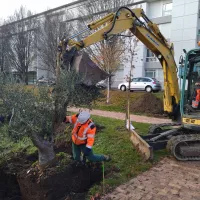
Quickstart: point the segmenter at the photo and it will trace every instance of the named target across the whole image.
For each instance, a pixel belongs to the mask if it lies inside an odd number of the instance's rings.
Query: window
[[[155,57],[155,54],[149,49],[147,49],[147,57]]]
[[[133,77],[132,82],[139,82],[139,78],[134,78]]]
[[[147,78],[141,78],[140,77],[139,82],[151,82],[151,80]]]
[[[36,78],[37,74],[36,76],[36,71],[29,71],[28,74],[28,84],[32,84],[36,83],[37,77]]]
[[[156,70],[154,69],[150,70],[146,70],[145,72],[145,76],[147,77],[154,78],[156,77]]]
[[[159,83],[159,81],[155,78],[151,78],[157,83]]]
[[[157,61],[157,59],[155,55],[151,50],[147,49],[146,63],[147,62],[153,62]]]
[[[172,3],[167,3],[163,5],[163,16],[167,16],[172,14]]]
[[[124,66],[125,65],[121,64],[118,66],[118,70],[124,70]]]
[[[164,79],[163,81],[164,77],[163,79],[163,71],[160,67],[159,69],[146,69],[145,74],[146,77],[148,77],[152,78],[155,82],[159,82],[163,83]]]

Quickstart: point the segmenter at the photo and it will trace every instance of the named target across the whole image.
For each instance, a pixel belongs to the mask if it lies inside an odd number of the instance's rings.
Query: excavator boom
[[[177,73],[177,68],[176,64],[174,60],[174,55],[173,44],[169,45],[167,41],[160,31],[157,25],[151,22],[144,13],[143,9],[139,8],[133,9],[132,10],[126,7],[120,7],[116,13],[111,13],[100,19],[89,24],[87,29],[94,30],[94,33],[88,36],[81,41],[76,41],[72,39],[68,40],[61,41],[60,45],[61,49],[66,49],[66,46],[80,50],[103,40],[126,31],[129,30],[149,49],[156,55],[162,66],[164,75],[164,110],[172,117],[177,118],[177,114],[179,110],[180,95],[179,92]]]

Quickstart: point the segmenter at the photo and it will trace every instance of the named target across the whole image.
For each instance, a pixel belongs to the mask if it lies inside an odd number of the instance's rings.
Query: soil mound
[[[95,183],[99,183],[102,179],[102,167],[101,163],[91,163],[89,162],[85,163],[79,162],[72,160],[70,154],[66,153],[69,149],[64,149],[65,146],[63,144],[59,146],[64,151],[60,153],[58,148],[54,150],[59,152],[57,155],[57,160],[54,166],[50,166],[42,171],[40,171],[37,165],[37,152],[28,156],[24,153],[20,153],[15,155],[7,161],[4,165],[0,166],[0,200],[57,200],[76,200],[85,199],[88,189]]]
[[[3,200],[21,200],[21,195],[19,185],[18,185],[16,176],[11,174],[6,174],[1,168],[0,171],[0,199]]]
[[[28,170],[24,170],[18,173],[17,179],[19,184],[22,197],[23,200],[60,200],[65,197],[69,199],[71,193],[76,193],[84,195],[84,193],[88,190],[90,186],[96,182],[100,182],[102,179],[102,171],[100,163],[96,164],[89,164],[83,165],[74,161],[68,163],[64,168],[59,166],[46,169],[46,170],[41,173],[36,167],[34,169],[33,167]]]
[[[136,100],[132,101],[131,100],[130,107],[130,111],[133,113],[146,113],[152,115],[158,114],[162,114],[164,113],[163,108],[163,102],[153,94],[151,93],[144,93],[143,95],[139,96]]]
[[[38,159],[37,152],[29,155],[26,155],[26,154],[22,152],[23,153],[16,153],[12,155],[12,157],[7,160],[6,161],[6,162],[1,164],[0,169],[0,200],[21,200],[21,193],[17,178],[17,174],[23,170],[27,170],[31,165],[34,162]]]

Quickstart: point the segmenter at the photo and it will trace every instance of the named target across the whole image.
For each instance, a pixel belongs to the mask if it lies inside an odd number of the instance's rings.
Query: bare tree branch
[[[28,74],[29,68],[33,62],[35,58],[35,44],[37,25],[37,21],[35,18],[31,18],[27,20],[22,20],[30,16],[33,14],[29,11],[28,11],[23,7],[21,7],[10,19],[9,23],[15,21],[15,23],[13,23],[9,26],[10,28],[10,37],[11,35],[10,42],[11,46],[9,54],[11,56],[9,57],[12,69],[16,70],[18,73],[20,79],[23,83],[28,84]]]
[[[45,15],[44,20],[40,21],[40,28],[38,29],[37,42],[37,53],[40,59],[40,66],[37,68],[49,71],[55,75],[56,64],[57,46],[59,42],[63,37],[65,34],[65,37],[70,34],[70,24],[67,24],[63,22],[64,15]]]

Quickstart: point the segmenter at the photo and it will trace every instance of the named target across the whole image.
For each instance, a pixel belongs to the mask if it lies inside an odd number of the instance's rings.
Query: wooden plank
[[[145,160],[153,160],[153,149],[146,141],[142,139],[138,133],[134,130],[130,130],[130,139],[134,147],[136,148],[137,152],[138,152],[142,155]]]

